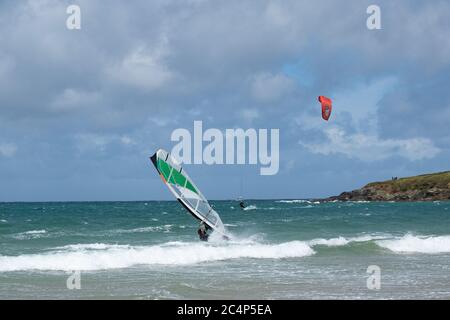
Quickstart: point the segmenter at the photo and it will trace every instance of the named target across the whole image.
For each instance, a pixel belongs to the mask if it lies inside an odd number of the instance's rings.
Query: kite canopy
[[[318,99],[321,104],[322,108],[322,118],[327,121],[328,121],[332,111],[332,101],[331,99],[324,96],[319,96]]]

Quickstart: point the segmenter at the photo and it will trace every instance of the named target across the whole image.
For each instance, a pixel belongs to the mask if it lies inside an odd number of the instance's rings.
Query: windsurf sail
[[[160,149],[150,158],[163,181],[176,198],[190,214],[199,220],[204,222],[208,227],[228,238],[225,232],[225,228],[218,214],[211,206],[180,164],[167,152],[164,150]]]

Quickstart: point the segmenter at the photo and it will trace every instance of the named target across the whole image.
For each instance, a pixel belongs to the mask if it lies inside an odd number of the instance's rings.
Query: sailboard
[[[211,206],[180,164],[165,150],[159,149],[150,159],[158,172],[162,180],[167,186],[172,193],[185,209],[195,218],[203,222],[208,228],[212,229],[228,239],[225,228],[218,214]]]

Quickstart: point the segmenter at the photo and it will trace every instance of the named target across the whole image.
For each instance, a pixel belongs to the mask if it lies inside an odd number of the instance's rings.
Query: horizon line
[[[70,203],[103,202],[105,203],[110,202],[178,202],[176,198],[172,200],[59,200],[37,201],[0,201],[0,204],[11,203]],[[241,200],[250,201],[261,201],[268,200],[266,201],[277,200],[320,200],[326,198],[246,198]],[[240,201],[240,199],[208,199],[208,201]]]

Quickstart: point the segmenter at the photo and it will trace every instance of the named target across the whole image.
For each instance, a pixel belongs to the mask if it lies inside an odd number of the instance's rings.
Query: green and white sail
[[[216,231],[226,237],[225,228],[218,214],[210,205],[206,199],[190,178],[186,172],[178,162],[167,152],[161,149],[160,149],[150,158],[163,181],[181,204],[197,219],[202,221],[210,228]]]

